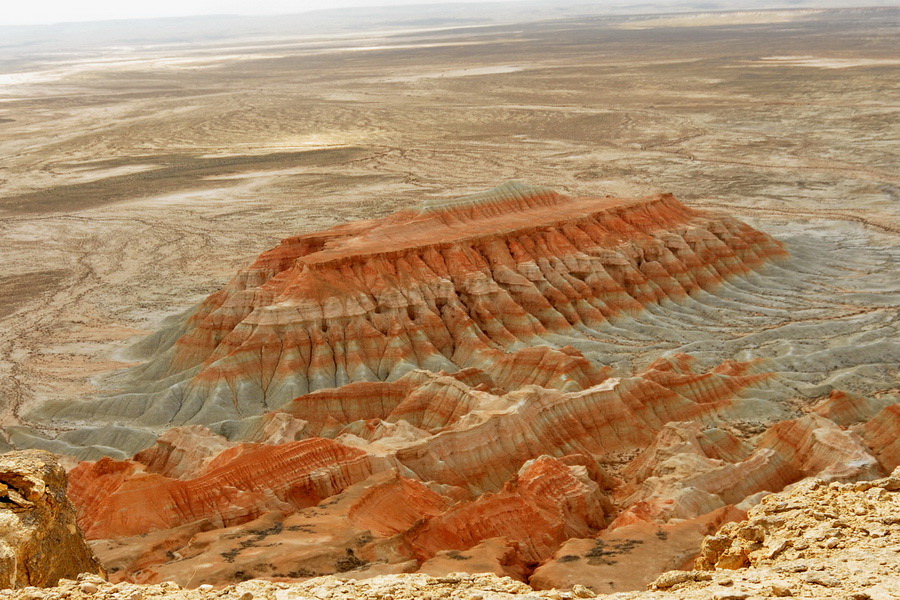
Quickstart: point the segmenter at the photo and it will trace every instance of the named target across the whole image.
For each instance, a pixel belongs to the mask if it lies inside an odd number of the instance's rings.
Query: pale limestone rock
[[[74,577],[83,572],[101,573],[100,567],[87,545],[76,522],[75,510],[66,496],[66,473],[52,454],[38,449],[6,453],[0,456],[0,587],[48,586],[55,585],[63,577]]]

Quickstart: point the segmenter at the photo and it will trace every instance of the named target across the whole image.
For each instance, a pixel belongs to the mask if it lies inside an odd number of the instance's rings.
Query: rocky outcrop
[[[524,562],[535,563],[544,560],[564,541],[572,537],[581,537],[597,532],[605,526],[613,507],[606,495],[590,477],[585,467],[580,465],[569,466],[557,459],[544,456],[525,464],[515,478],[506,484],[500,493],[484,495],[476,501],[459,505],[429,520],[421,527],[409,532],[410,542],[420,557],[429,558],[444,550],[467,550],[490,538],[499,538],[516,543]],[[577,463],[579,457],[572,457]]]
[[[158,438],[154,445],[134,455],[134,461],[142,464],[147,472],[154,473],[175,479],[181,479],[193,477],[205,470],[209,463],[231,446],[226,439],[202,426],[197,425],[187,427],[170,429]]]
[[[536,589],[570,589],[579,584],[600,591],[642,590],[665,571],[690,567],[705,536],[715,532],[722,523],[746,517],[744,512],[727,506],[693,519],[680,519],[666,524],[643,520],[605,530],[593,538],[572,538],[562,544],[551,559],[543,562],[532,574],[527,582]]]
[[[533,387],[503,394],[477,369],[451,375],[415,371],[395,382],[354,384],[341,390],[315,392],[291,404],[294,413],[265,421],[301,424],[294,435],[331,435],[275,444],[236,442],[202,428],[180,429],[131,461],[104,460],[81,464],[71,472],[72,496],[81,508],[81,520],[100,557],[117,570],[113,577],[148,582],[170,579],[187,586],[203,580],[223,583],[247,576],[299,578],[348,570],[361,576],[419,570],[445,572],[457,563],[530,580],[542,588],[564,586],[575,580],[625,590],[642,587],[664,569],[682,566],[698,551],[702,536],[724,521],[738,519],[762,496],[813,475],[844,482],[874,477],[883,469],[864,437],[816,414],[777,423],[760,435],[749,437],[722,418],[747,412],[744,395],[758,394],[769,379],[736,364],[693,376],[690,362],[675,357],[653,366],[646,378],[617,379],[576,393]],[[861,431],[881,432],[875,419],[857,427]],[[191,447],[191,435],[198,438],[197,452],[181,453]],[[222,445],[227,449],[209,457],[207,451]],[[731,379],[749,377],[738,385]]]
[[[885,470],[890,470],[900,465],[900,428],[900,404],[894,404],[885,408],[869,421],[856,428],[859,434],[867,445],[871,448]]]
[[[619,489],[620,494],[628,494],[622,503],[628,506],[611,526],[615,527],[638,521],[665,522],[671,519],[694,518],[725,506],[740,504],[760,493],[773,491],[810,476],[831,480],[848,481],[873,478],[883,473],[870,449],[855,435],[823,417],[809,415],[803,418],[776,423],[751,445],[722,429],[705,427],[699,422],[668,423],[652,445],[622,471],[628,483]]]
[[[610,486],[597,459],[647,446],[668,421],[690,419],[705,420],[740,409],[737,399],[765,379],[765,375],[688,374],[686,367],[678,377],[660,377],[665,371],[658,362],[645,377],[609,379],[584,391],[567,393],[534,386],[503,394],[485,373],[472,369],[448,375],[415,371],[395,382],[360,383],[299,397],[286,408],[292,423],[305,423],[296,434],[321,436],[280,444],[235,443],[202,427],[180,428],[165,434],[156,445],[125,462],[108,459],[79,465],[70,474],[70,492],[88,536],[92,539],[135,535],[206,520],[220,527],[252,520],[268,510],[292,511],[314,504],[379,471],[397,469],[418,480],[443,485],[451,499],[503,492],[472,510],[481,511],[494,504],[514,501],[530,511],[534,502],[521,494],[533,468],[560,478],[559,489],[583,498],[567,497],[564,504],[546,508],[535,522],[546,521],[554,543],[605,526],[612,509],[594,490]],[[501,535],[496,522],[470,542]],[[554,550],[543,541],[533,560]],[[513,476],[519,481],[515,492],[503,488]],[[508,521],[518,528],[526,518],[524,513]],[[552,503],[553,495],[542,490],[541,503]],[[694,385],[681,385],[684,378],[694,379]],[[663,385],[671,385],[686,395],[674,392]],[[507,509],[496,514],[512,515]]]
[[[66,473],[52,454],[38,450],[28,450],[0,454],[0,588],[13,588],[29,586],[53,586],[62,578],[73,578],[81,573],[101,573],[99,564],[86,544],[76,521],[75,510],[66,496]]]
[[[702,570],[744,570],[748,573],[778,573],[779,577],[766,580],[757,575],[755,583],[748,577],[743,589],[748,596],[762,587],[776,582],[792,594],[775,592],[776,596],[813,594],[817,597],[837,597],[890,599],[900,587],[900,564],[897,555],[900,544],[900,470],[895,470],[891,476],[878,480],[852,483],[829,483],[819,480],[806,481],[787,493],[770,495],[751,511],[746,521],[727,524],[716,534],[705,539],[695,568]],[[674,587],[675,578],[663,576],[664,587]],[[696,577],[685,577],[684,582],[696,580]]]

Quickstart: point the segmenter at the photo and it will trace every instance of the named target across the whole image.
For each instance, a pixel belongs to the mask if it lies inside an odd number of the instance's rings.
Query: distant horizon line
[[[0,24],[0,29],[17,28],[35,28],[131,22],[174,21],[235,18],[233,19],[290,17],[318,13],[335,13],[353,10],[376,10],[424,7],[434,8],[478,4],[482,6],[492,4],[557,4],[556,0],[489,0],[485,2],[478,0],[450,0],[438,2],[413,2],[407,3],[329,7],[294,10],[283,12],[237,13],[232,12],[200,13],[181,15],[119,17],[61,21]],[[870,0],[862,6],[851,4],[852,0],[845,0],[845,4],[826,0],[811,0],[800,6],[790,0],[774,1],[772,5],[762,6],[747,6],[728,8],[719,7],[711,8],[687,7],[678,11],[678,0],[661,0],[669,6],[659,6],[660,12],[646,12],[649,3],[636,0],[632,6],[636,9],[646,9],[640,12],[621,14],[617,16],[660,14],[684,14],[823,10],[900,8],[898,4],[888,0]],[[559,4],[572,6],[583,5],[597,7],[591,0],[565,0]],[[610,9],[616,8],[623,9],[630,7],[629,3],[620,1],[609,5]]]
[[[259,18],[293,16],[312,13],[335,12],[350,10],[428,7],[455,6],[470,4],[510,4],[514,3],[531,4],[552,4],[558,0],[445,0],[434,2],[428,2],[427,0],[413,1],[391,4],[389,0],[385,0],[385,4],[364,5],[366,4],[292,10],[281,12],[237,13],[231,12],[221,12],[199,13],[183,15],[118,17],[77,20],[66,20],[50,22],[38,22],[5,24],[0,21],[0,28],[9,27],[36,27],[81,24],[141,21],[176,20],[188,19],[233,17],[238,18]],[[581,4],[587,5],[592,4],[591,0],[563,0],[562,4],[574,5]],[[672,2],[677,0],[662,0]]]

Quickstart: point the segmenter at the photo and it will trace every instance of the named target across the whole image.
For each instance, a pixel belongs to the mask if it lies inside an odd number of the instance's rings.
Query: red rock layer
[[[434,432],[453,423],[476,406],[477,398],[472,395],[471,390],[494,389],[493,381],[478,369],[466,369],[452,374],[438,374],[422,371],[414,371],[394,382],[357,382],[339,388],[322,390],[297,398],[285,406],[284,412],[308,422],[305,432],[315,435],[337,436],[345,426],[356,421],[381,420],[392,422],[404,419],[413,426]]]
[[[512,392],[498,399],[494,406],[471,415],[464,428],[459,427],[409,445],[397,451],[396,458],[420,477],[470,489],[476,492],[498,489],[523,463],[542,454],[560,457],[571,454],[608,458],[618,453],[647,447],[666,423],[673,421],[709,420],[741,410],[734,398],[762,381],[757,375],[735,376],[717,374],[713,377],[701,377],[690,385],[677,385],[686,396],[644,377],[614,379],[579,392],[564,393],[533,387]]]
[[[376,468],[371,458],[363,451],[347,447],[330,440],[316,438],[275,446],[257,446],[247,449],[195,479],[177,480],[151,473],[142,473],[139,463],[105,458],[95,463],[82,463],[70,473],[69,495],[79,508],[79,521],[89,539],[129,536],[161,529],[168,529],[204,519],[219,527],[247,521],[267,510],[282,509],[290,510],[310,506],[371,475]]]
[[[583,391],[566,393],[534,386],[499,396],[488,391],[484,374],[473,369],[450,376],[415,371],[396,382],[347,386],[373,390],[373,412],[359,416],[366,396],[320,392],[305,396],[339,403],[331,408],[344,422],[309,425],[339,437],[342,444],[319,438],[278,445],[236,444],[210,458],[183,452],[192,433],[207,449],[224,441],[196,428],[185,428],[140,458],[182,475],[182,481],[149,472],[138,461],[104,461],[79,465],[71,474],[72,495],[90,537],[135,537],[106,545],[117,565],[145,571],[134,577],[172,577],[186,558],[216,581],[224,581],[247,569],[277,564],[276,572],[329,573],[367,560],[386,569],[415,570],[421,564],[436,572],[454,563],[517,573],[538,562],[541,585],[568,582],[579,559],[598,580],[611,575],[620,554],[647,552],[667,564],[688,557],[704,523],[740,513],[745,504],[811,475],[840,480],[866,479],[881,473],[896,456],[896,406],[889,407],[851,431],[815,413],[775,424],[764,434],[750,438],[729,432],[728,415],[745,415],[743,396],[753,396],[754,385],[766,385],[752,364],[732,363],[713,370],[714,378],[694,373],[690,360],[675,356],[654,365],[647,378],[612,379]],[[416,396],[415,406],[434,417],[433,432],[380,418]],[[613,478],[600,466],[643,447],[643,451]],[[232,525],[227,536],[243,536],[252,552],[208,529]],[[122,548],[136,547],[144,558],[130,564]],[[177,560],[160,550],[148,552],[142,542],[178,554]],[[381,402],[399,389],[405,392],[386,406]],[[168,529],[153,534],[146,543],[139,534]],[[179,468],[178,456],[194,470]]]
[[[694,358],[683,353],[675,356],[661,358],[655,361],[641,376],[645,379],[653,381],[682,396],[688,397],[701,404],[713,403],[739,395],[745,390],[770,378],[773,374],[766,372],[754,372],[754,363],[743,363],[729,361],[708,372],[698,373],[692,367]]]
[[[162,540],[144,559],[149,576],[177,573],[183,560],[218,577],[238,577],[242,559],[278,578],[358,568],[446,570],[455,561],[524,576],[527,564],[545,562],[544,580],[568,576],[582,559],[600,578],[611,574],[609,557],[634,550],[635,538],[647,545],[643,552],[668,564],[689,551],[706,526],[741,512],[733,506],[811,475],[848,480],[873,476],[900,460],[896,433],[900,412],[876,400],[836,393],[801,419],[788,407],[764,400],[777,383],[763,362],[728,362],[702,373],[689,355],[666,356],[638,375],[617,378],[587,358],[607,347],[594,334],[616,316],[713,287],[785,253],[779,242],[732,219],[689,209],[667,194],[638,200],[571,198],[546,190],[513,185],[457,202],[438,204],[285,240],[203,303],[168,339],[156,338],[162,350],[142,370],[149,392],[103,400],[145,424],[208,423],[174,429],[129,461],[84,462],[71,473],[71,494],[89,537]],[[657,552],[667,535],[683,538],[672,556]],[[746,436],[747,425],[770,429],[760,436]],[[227,536],[210,529],[231,527]]]
[[[848,426],[867,421],[874,417],[884,406],[870,398],[867,398],[840,390],[833,390],[827,398],[819,403],[814,407],[813,412],[828,419],[841,426]]]
[[[203,422],[275,408],[299,394],[354,382],[392,380],[417,367],[435,371],[476,366],[486,371],[500,387],[511,389],[532,383],[571,391],[598,384],[598,375],[580,354],[556,349],[524,350],[535,345],[552,346],[547,337],[557,333],[578,336],[621,312],[633,312],[665,298],[676,299],[745,272],[785,252],[777,241],[731,218],[688,209],[669,194],[640,199],[572,198],[547,190],[512,184],[454,203],[404,211],[383,219],[352,223],[323,232],[290,238],[262,256],[223,290],[209,297],[192,315],[174,345],[143,370],[155,381],[177,375],[183,381],[176,405],[155,408],[152,419],[180,422]]]
[[[516,478],[509,482],[500,493],[487,495],[474,502],[460,505],[429,521],[408,535],[420,559],[430,558],[442,550],[471,548],[488,539],[501,538],[517,543],[522,557],[528,562],[536,562],[546,558],[567,538],[586,536],[604,527],[613,507],[595,482],[589,478],[584,467],[571,467],[556,459],[544,456],[525,465]]]
[[[586,390],[567,393],[535,386],[498,396],[486,375],[473,368],[448,375],[415,371],[395,382],[363,382],[307,395],[292,402],[290,421],[305,422],[304,435],[338,437],[345,445],[318,437],[279,445],[232,444],[202,428],[177,428],[130,461],[103,460],[79,465],[71,474],[72,494],[89,537],[132,535],[207,519],[220,526],[254,518],[266,510],[291,510],[312,505],[379,470],[394,466],[419,479],[466,490],[475,498],[485,492],[499,491],[527,462],[545,455],[562,459],[560,465],[546,457],[532,464],[531,469],[584,470],[588,479],[604,485],[606,478],[596,459],[647,446],[668,421],[708,419],[727,412],[738,394],[761,381],[759,375],[693,377],[688,361],[675,357],[682,365],[678,377],[662,377],[664,363],[658,363],[650,372],[687,395],[682,395],[646,378],[609,379]],[[518,491],[466,510],[495,510],[497,503],[537,506]],[[550,540],[575,529],[562,513],[541,512],[554,529]],[[519,488],[538,485],[527,478],[530,471],[518,475]],[[478,541],[499,536],[492,523]],[[533,496],[543,501],[552,496],[549,489]],[[530,544],[532,555],[550,547]],[[426,505],[437,501],[423,491]],[[421,506],[410,513],[422,514]]]
[[[861,428],[859,432],[863,440],[872,450],[887,474],[900,465],[900,403],[885,408]]]
[[[448,509],[450,501],[418,481],[398,476],[386,482],[374,486],[367,490],[348,511],[348,520],[361,529],[371,531],[374,535],[385,537],[404,532],[411,528],[421,519],[440,515]]]

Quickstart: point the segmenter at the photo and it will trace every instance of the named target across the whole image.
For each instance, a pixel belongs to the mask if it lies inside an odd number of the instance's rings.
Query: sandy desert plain
[[[7,41],[0,51],[0,447],[43,447],[77,460],[124,459],[150,444],[165,428],[116,422],[117,431],[91,429],[103,423],[87,408],[81,418],[64,406],[87,407],[112,391],[109,375],[143,360],[128,348],[205,298],[281,239],[358,219],[380,217],[426,200],[458,198],[516,179],[576,196],[644,196],[669,191],[688,206],[734,216],[784,243],[790,257],[729,289],[719,305],[655,311],[607,333],[607,353],[588,356],[624,377],[643,370],[661,357],[687,352],[705,369],[727,360],[761,360],[780,378],[775,396],[790,417],[803,417],[837,389],[864,399],[874,413],[900,400],[900,55],[897,50],[900,8],[880,7],[601,16],[571,13],[537,18],[414,20],[410,13],[332,34],[226,23],[217,36],[159,35],[66,47],[64,41]],[[241,579],[226,565],[170,556],[151,563],[153,576],[195,586],[207,573],[214,582]],[[770,423],[748,417],[721,425],[738,439],[750,440]],[[119,543],[104,541],[96,546],[101,559],[134,570]],[[635,584],[626,574],[608,572],[610,592]],[[613,475],[634,453],[606,465]]]

